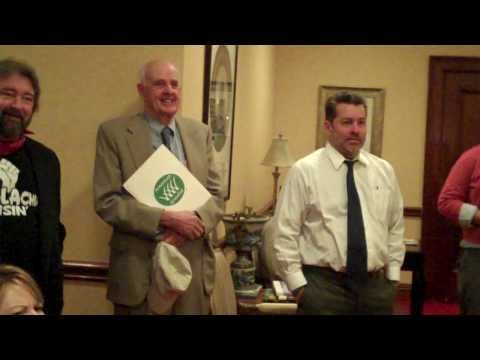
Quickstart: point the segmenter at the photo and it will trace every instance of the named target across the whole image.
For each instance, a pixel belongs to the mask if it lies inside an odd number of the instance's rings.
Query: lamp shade
[[[279,137],[273,139],[269,149],[262,163],[262,165],[278,167],[289,167],[293,165],[295,161],[291,155],[288,146],[288,141],[279,134]]]

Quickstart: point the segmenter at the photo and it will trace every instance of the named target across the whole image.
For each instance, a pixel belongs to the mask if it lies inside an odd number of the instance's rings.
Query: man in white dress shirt
[[[276,208],[274,223],[276,234],[274,244],[275,252],[283,278],[296,296],[300,314],[392,314],[396,287],[400,277],[400,271],[405,255],[403,209],[403,200],[393,168],[388,162],[361,149],[365,141],[367,130],[367,107],[363,98],[347,92],[341,92],[329,98],[325,106],[326,118],[324,125],[328,140],[325,147],[317,150],[296,162],[289,172]]]

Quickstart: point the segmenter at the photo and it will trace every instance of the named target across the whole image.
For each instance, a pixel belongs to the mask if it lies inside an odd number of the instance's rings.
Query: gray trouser
[[[374,273],[369,273],[368,281],[364,284],[355,283],[348,275],[344,273],[336,272],[329,268],[324,268],[313,266],[304,266],[303,271],[307,284],[304,290],[304,294],[299,304],[298,311],[299,314],[326,315],[368,314],[391,315],[393,312],[393,307],[396,291],[396,287],[390,280],[386,279],[383,271],[379,271]]]
[[[467,315],[480,314],[480,249],[474,248],[462,248],[460,252],[459,263],[459,268],[458,287],[460,299],[460,309],[462,314]]]
[[[134,307],[118,304],[114,304],[114,315],[146,315],[147,313],[147,301],[144,301],[143,303],[137,306],[132,306]]]

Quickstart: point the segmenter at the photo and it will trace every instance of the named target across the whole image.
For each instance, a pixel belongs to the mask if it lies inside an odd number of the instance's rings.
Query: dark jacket
[[[63,242],[66,235],[65,227],[60,221],[60,212],[61,208],[60,193],[60,164],[58,158],[54,152],[37,141],[27,138],[24,147],[33,164],[33,169],[38,186],[39,215],[40,257],[40,274],[32,274],[38,282],[45,299],[44,309],[47,314],[60,314],[63,307],[63,269],[62,260]]]

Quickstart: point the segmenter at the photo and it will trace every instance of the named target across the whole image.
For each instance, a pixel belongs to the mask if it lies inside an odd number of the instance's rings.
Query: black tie
[[[347,237],[348,241],[347,252],[347,273],[354,279],[360,282],[364,282],[368,279],[367,264],[367,256],[365,234],[363,220],[360,203],[354,180],[353,166],[355,161],[345,161],[348,168],[347,177],[348,210],[347,221]]]
[[[173,131],[172,129],[168,127],[164,127],[162,130],[161,135],[162,141],[165,146],[171,151],[171,142],[173,135]]]

